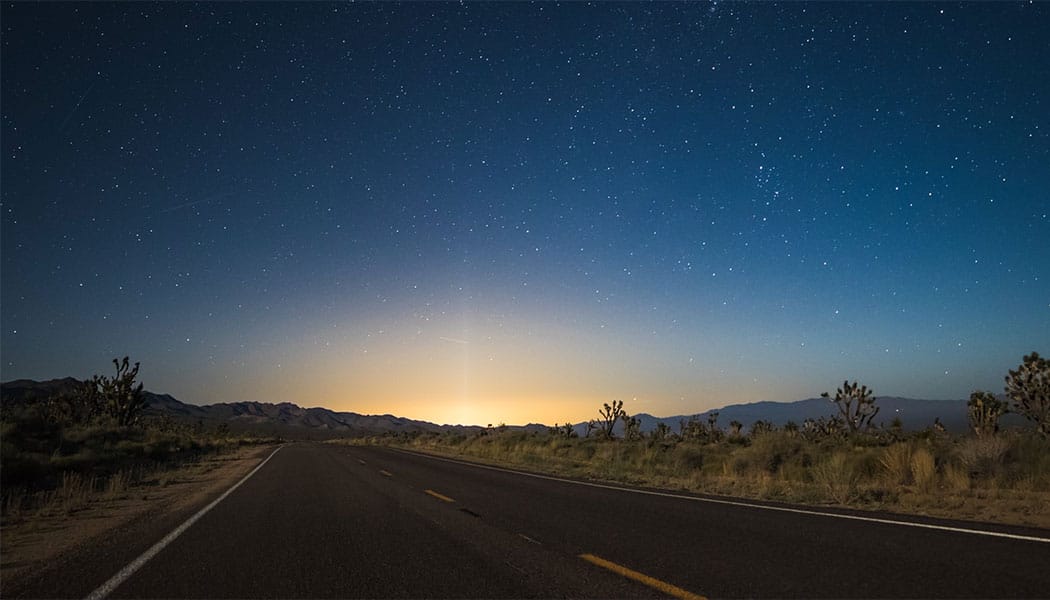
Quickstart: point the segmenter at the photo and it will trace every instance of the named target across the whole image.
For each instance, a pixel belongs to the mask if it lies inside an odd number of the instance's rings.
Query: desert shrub
[[[6,491],[15,487],[23,487],[33,482],[42,480],[50,471],[49,455],[45,453],[24,451],[20,449],[8,439],[4,439],[0,448],[0,488]]]
[[[847,503],[854,497],[859,477],[853,463],[846,452],[839,451],[834,453],[813,467],[812,474],[814,482],[824,488],[830,498],[836,502],[843,504]]]
[[[59,471],[88,471],[93,467],[97,460],[97,455],[95,450],[89,447],[80,447],[76,453],[60,455],[52,455],[50,462],[52,468]]]
[[[747,475],[752,466],[748,456],[743,453],[733,453],[727,463],[727,464],[732,475],[741,476]]]
[[[744,451],[755,467],[770,474],[777,474],[785,463],[798,460],[803,448],[804,441],[788,432],[780,432],[768,430],[754,438],[749,448]]]
[[[701,469],[704,465],[704,452],[700,446],[692,444],[679,444],[672,452],[672,459],[678,470],[687,472]]]
[[[994,478],[1002,472],[1005,457],[1010,445],[1008,440],[998,436],[983,436],[979,437],[967,437],[959,443],[956,452],[956,457],[959,463],[972,478]]]
[[[1017,483],[1024,482],[1025,487],[1036,490],[1050,490],[1050,439],[1026,432],[1007,437],[1008,447],[1002,460],[1004,474],[1008,481],[1001,482],[1011,487]]]

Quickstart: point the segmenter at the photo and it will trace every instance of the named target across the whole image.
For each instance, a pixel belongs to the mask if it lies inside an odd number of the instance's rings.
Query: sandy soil
[[[0,579],[7,585],[37,571],[61,555],[148,514],[153,518],[203,504],[237,482],[273,450],[274,446],[243,447],[234,452],[208,457],[195,464],[190,464],[161,474],[156,481],[136,484],[111,499],[100,493],[88,503],[87,507],[69,514],[33,514],[13,523],[5,523],[0,534]]]

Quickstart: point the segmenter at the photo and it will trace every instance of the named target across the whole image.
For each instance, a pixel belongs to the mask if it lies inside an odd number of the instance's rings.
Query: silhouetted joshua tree
[[[1023,357],[1023,361],[1017,370],[1010,370],[1006,380],[1005,392],[1013,404],[1013,409],[1035,423],[1039,432],[1045,437],[1050,437],[1050,360],[1040,357],[1035,351]]]
[[[865,386],[859,386],[857,382],[850,384],[847,379],[841,388],[837,389],[835,396],[832,400],[827,392],[820,394],[824,398],[831,399],[837,406],[841,416],[851,433],[863,429],[869,428],[879,409],[875,404],[875,398],[872,391]]]
[[[971,395],[967,405],[970,426],[977,437],[993,436],[999,429],[999,418],[1008,411],[1008,403],[998,400],[992,393],[985,391],[974,391]]]

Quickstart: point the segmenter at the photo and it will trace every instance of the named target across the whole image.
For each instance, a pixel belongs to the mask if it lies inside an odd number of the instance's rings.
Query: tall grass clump
[[[846,452],[839,451],[826,458],[814,466],[812,470],[813,481],[825,489],[830,499],[839,504],[847,504],[856,494],[859,477],[857,470]]]
[[[917,489],[924,493],[928,493],[933,490],[936,483],[937,475],[935,461],[933,456],[927,449],[919,447],[912,454],[910,462],[911,475]]]
[[[908,443],[896,443],[883,449],[878,461],[887,484],[891,486],[902,486],[909,485],[912,480],[912,446]]]

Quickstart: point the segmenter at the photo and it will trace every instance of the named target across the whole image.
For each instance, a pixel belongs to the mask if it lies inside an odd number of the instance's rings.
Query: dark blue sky
[[[739,401],[799,399],[857,378],[883,395],[960,399],[977,387],[998,391],[1006,371],[1050,339],[1050,43],[1050,5],[1021,3],[661,4],[288,4],[6,3],[2,5],[2,378],[47,378],[105,371],[112,356],[132,355],[148,387],[196,403],[256,399],[450,421],[513,422],[588,418],[599,402],[622,397],[632,412],[687,413]]]

